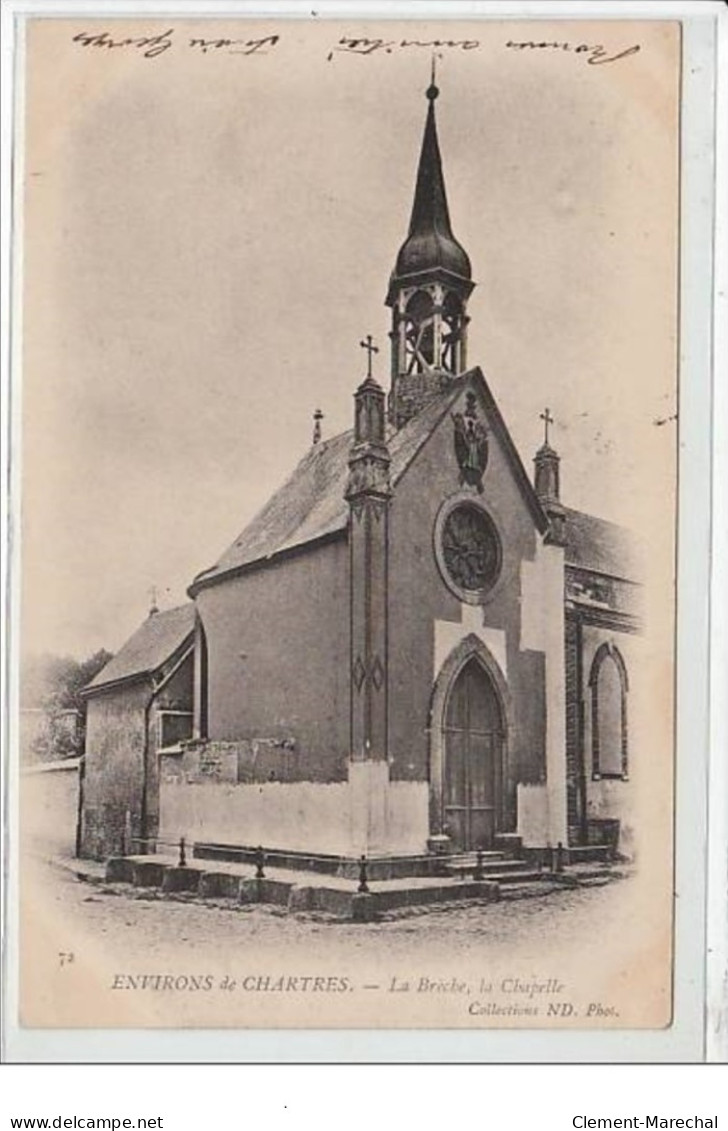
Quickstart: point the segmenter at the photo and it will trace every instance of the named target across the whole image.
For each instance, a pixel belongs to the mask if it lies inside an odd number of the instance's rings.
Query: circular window
[[[464,502],[456,505],[447,513],[441,525],[438,550],[438,557],[447,582],[462,596],[470,600],[480,598],[494,585],[500,573],[502,556],[500,540],[492,519],[481,507],[471,502]]]

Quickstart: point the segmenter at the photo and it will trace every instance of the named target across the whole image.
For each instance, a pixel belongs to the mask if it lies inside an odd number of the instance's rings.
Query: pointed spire
[[[433,80],[426,92],[428,107],[418,169],[414,199],[407,238],[399,252],[394,274],[400,276],[437,268],[445,269],[465,279],[471,279],[471,266],[468,256],[453,234],[450,220],[436,124],[435,102],[440,93],[434,82],[434,63],[433,59]]]
[[[429,103],[418,168],[414,202],[410,221],[409,234],[417,232],[436,230],[447,236],[452,237],[437,129],[434,103],[439,95],[439,89],[433,84],[428,87],[426,94]]]

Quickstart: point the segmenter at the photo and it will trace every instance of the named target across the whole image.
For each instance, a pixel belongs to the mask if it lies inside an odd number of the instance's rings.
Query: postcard
[[[665,1031],[674,1021],[675,714],[680,346],[681,22],[668,19],[370,19],[129,16],[99,13],[25,20],[23,63],[19,683],[13,756],[20,768],[19,1022],[26,1030],[93,1029]]]

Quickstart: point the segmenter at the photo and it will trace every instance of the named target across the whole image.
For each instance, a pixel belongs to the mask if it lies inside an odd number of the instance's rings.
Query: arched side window
[[[609,778],[627,779],[628,773],[628,729],[627,714],[628,680],[626,665],[620,651],[612,643],[604,643],[597,650],[591,668],[589,683],[591,690],[592,740],[592,775],[594,779]]]

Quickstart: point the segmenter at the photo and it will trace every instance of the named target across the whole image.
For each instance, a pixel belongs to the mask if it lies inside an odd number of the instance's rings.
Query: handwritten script
[[[585,56],[587,64],[595,65],[611,63],[635,54],[640,51],[640,44],[633,45],[615,54],[610,54],[602,44],[592,45],[581,43],[573,44],[567,41],[516,41],[508,40],[505,47],[518,51],[560,51]]]
[[[151,36],[130,37],[114,39],[107,31],[96,34],[81,32],[72,37],[72,41],[83,47],[114,49],[131,49],[150,59],[158,57],[172,48],[175,43],[180,43],[175,37],[174,29],[170,28],[165,32]],[[213,52],[223,52],[242,55],[267,54],[279,41],[279,35],[271,35],[261,38],[247,40],[243,39],[191,37],[181,42],[185,46],[202,54]]]
[[[376,38],[372,39],[363,37],[356,38],[342,37],[334,47],[328,53],[327,58],[330,62],[336,53],[352,54],[366,57],[381,52],[389,54],[399,50],[423,48],[429,51],[447,49],[458,51],[468,51],[477,50],[480,46],[480,42],[476,40],[399,40],[386,41]]]
[[[278,33],[252,39],[220,37],[180,37],[172,27],[163,32],[154,35],[114,37],[107,31],[96,33],[81,31],[72,37],[72,42],[84,48],[132,52],[148,59],[157,58],[175,47],[181,47],[201,55],[232,54],[246,56],[268,55],[281,42]],[[472,52],[481,49],[481,42],[473,39],[433,40],[406,39],[389,40],[373,37],[340,37],[325,56],[330,63],[336,55],[353,55],[366,58],[376,55],[423,49],[429,52],[447,50],[452,53]],[[560,52],[580,56],[590,65],[608,64],[624,59],[640,51],[640,45],[636,44],[613,53],[602,45],[563,41],[507,40],[504,47],[517,52]]]

